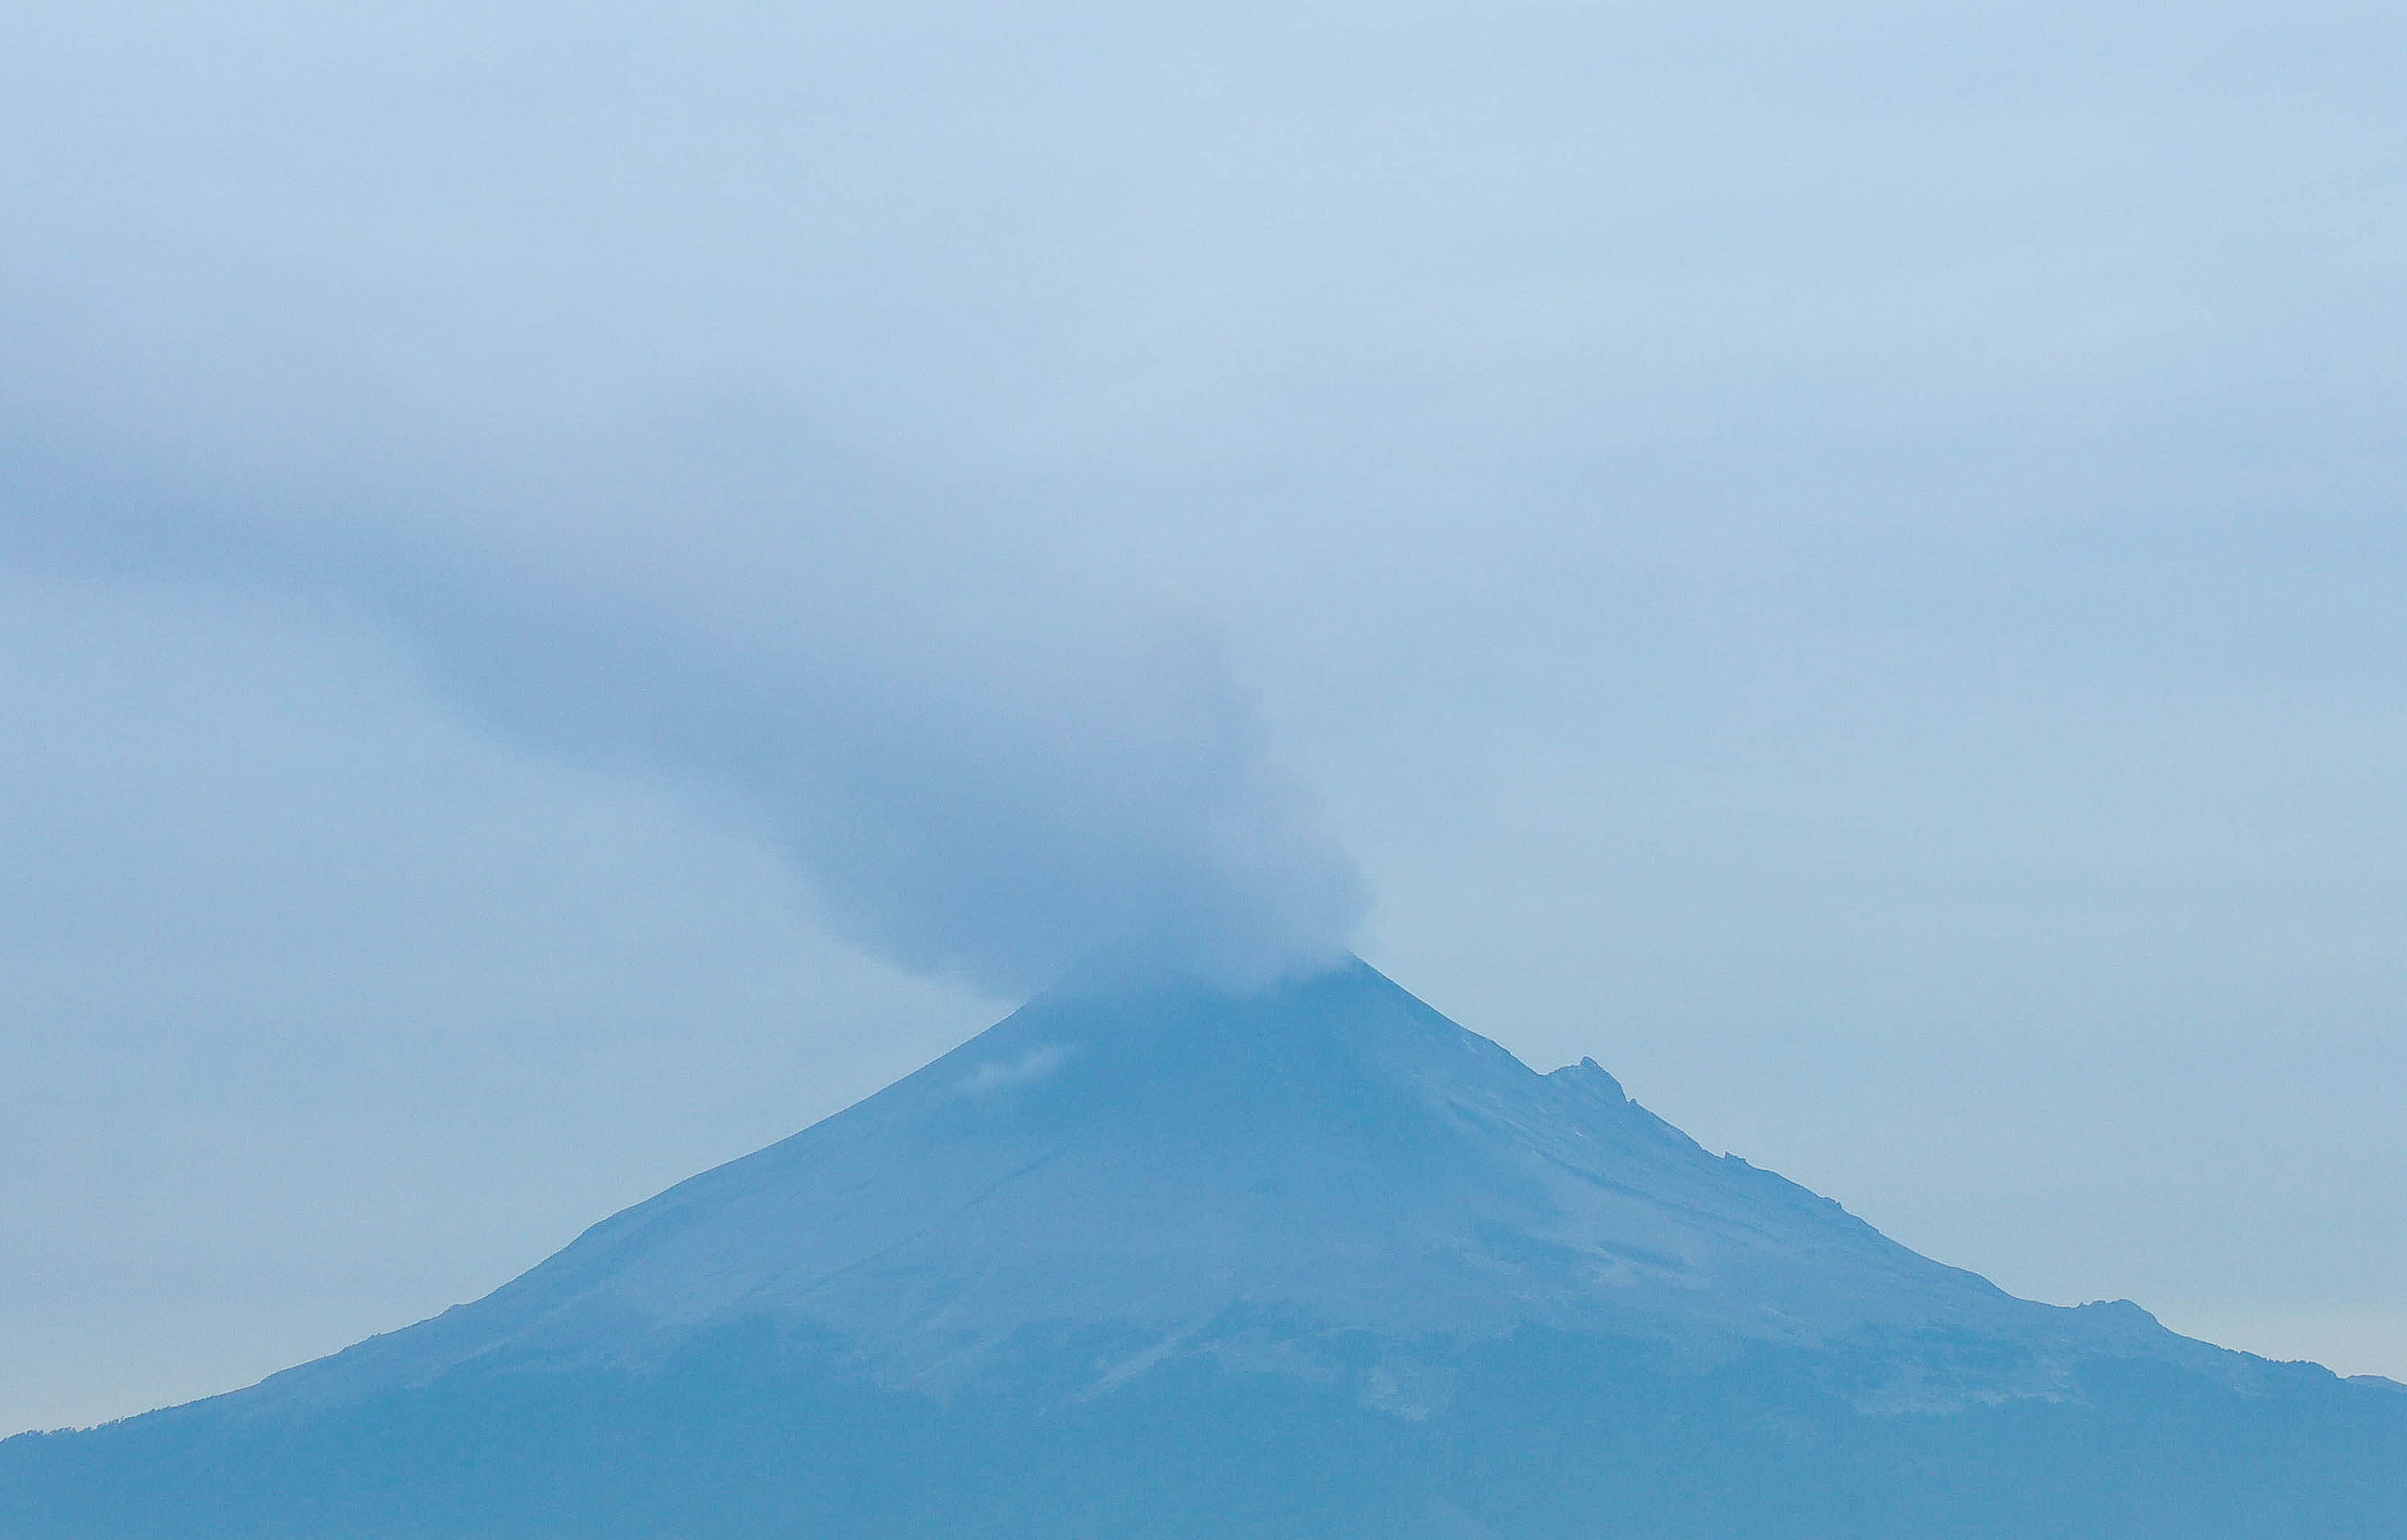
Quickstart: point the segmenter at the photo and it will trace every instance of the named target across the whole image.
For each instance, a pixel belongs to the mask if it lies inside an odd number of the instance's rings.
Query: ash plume
[[[1106,951],[1244,988],[1317,968],[1340,957],[1365,904],[1357,869],[1270,751],[1251,704],[1207,627],[1164,604],[1075,582],[1047,566],[1028,538],[955,489],[912,485],[817,444],[746,442],[747,431],[658,433],[625,423],[523,445],[511,457],[440,461],[398,487],[343,474],[220,473],[154,456],[140,473],[95,470],[104,449],[54,431],[45,452],[72,473],[43,481],[21,455],[5,524],[21,558],[101,562],[334,600],[407,643],[443,693],[496,736],[571,759],[653,777],[773,844],[789,860],[827,927],[897,965],[1002,995],[1028,994],[1085,956]],[[378,433],[364,413],[341,426],[362,439]]]

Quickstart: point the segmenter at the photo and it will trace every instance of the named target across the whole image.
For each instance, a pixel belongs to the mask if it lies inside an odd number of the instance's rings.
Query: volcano
[[[732,1537],[849,1535],[1116,1536],[2191,1536],[2407,1535],[2407,1388],[2231,1352],[2172,1334],[2135,1305],[2041,1306],[1895,1244],[1829,1199],[1693,1141],[1640,1107],[1593,1061],[1542,1075],[1359,963],[1249,996],[1108,967],[1087,970],[943,1058],[846,1111],[617,1215],[488,1297],[227,1395],[83,1432],[25,1435],[0,1444],[0,1533],[21,1537]]]

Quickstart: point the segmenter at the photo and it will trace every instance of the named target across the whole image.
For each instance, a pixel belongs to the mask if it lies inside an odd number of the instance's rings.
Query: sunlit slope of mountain
[[[2178,1338],[2130,1305],[2044,1307],[1902,1249],[1823,1197],[1698,1145],[1629,1100],[1592,1062],[1542,1076],[1359,965],[1245,999],[1102,968],[1056,989],[955,1053],[838,1116],[616,1216],[492,1296],[234,1394],[97,1431],[0,1445],[0,1508],[24,1534],[2282,1534],[2315,1521],[2407,1535],[2407,1394]]]

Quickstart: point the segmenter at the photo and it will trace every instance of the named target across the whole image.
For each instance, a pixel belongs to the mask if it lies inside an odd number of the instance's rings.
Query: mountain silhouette
[[[949,1054],[846,1111],[617,1215],[486,1298],[233,1393],[81,1434],[26,1435],[0,1445],[0,1533],[36,1536],[1440,1535],[2407,1535],[2407,1389],[2231,1352],[2171,1334],[2133,1304],[2044,1307],[1901,1248],[1827,1198],[1694,1142],[1633,1102],[1593,1061],[1541,1075],[1360,964],[1245,996],[1128,968],[1092,967]]]

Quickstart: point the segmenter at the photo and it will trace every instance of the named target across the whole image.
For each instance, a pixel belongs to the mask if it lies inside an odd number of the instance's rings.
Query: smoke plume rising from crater
[[[814,446],[750,453],[687,444],[669,453],[639,434],[555,438],[477,476],[421,473],[409,497],[336,478],[301,489],[235,480],[178,501],[159,476],[104,501],[15,499],[14,534],[57,556],[145,564],[164,552],[233,583],[327,595],[408,643],[446,695],[495,734],[582,762],[652,776],[774,844],[792,865],[828,927],[891,963],[1002,995],[1028,993],[1084,957],[1104,950],[1246,988],[1339,958],[1365,906],[1360,877],[1302,786],[1281,769],[1209,626],[1160,602],[1099,590],[1047,569],[1031,540],[943,489],[910,486]]]

